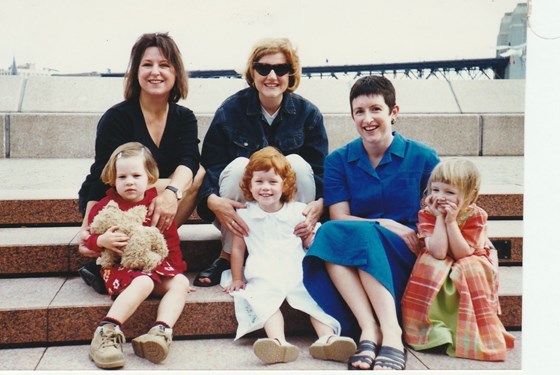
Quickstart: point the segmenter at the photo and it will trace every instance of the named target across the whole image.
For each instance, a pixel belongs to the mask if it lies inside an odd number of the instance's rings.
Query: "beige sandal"
[[[259,339],[254,343],[253,348],[255,355],[266,364],[294,362],[296,360],[299,354],[299,348],[289,343],[282,344],[278,339],[265,338],[267,339]]]
[[[353,339],[346,337],[342,337],[334,335],[320,337],[315,343],[310,346],[309,351],[311,356],[316,359],[337,361],[342,362],[346,362],[351,355],[356,351],[356,345]]]

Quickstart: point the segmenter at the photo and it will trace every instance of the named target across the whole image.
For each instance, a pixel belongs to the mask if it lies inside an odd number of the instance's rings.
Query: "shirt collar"
[[[406,145],[405,139],[401,135],[395,131],[393,131],[393,140],[389,147],[385,153],[380,163],[383,164],[391,160],[391,154],[401,158],[404,158]],[[361,137],[351,142],[348,146],[348,162],[356,161],[367,157],[365,150],[363,146]]]
[[[249,116],[252,115],[258,115],[262,114],[261,109],[262,107],[259,99],[258,92],[255,88],[249,86],[249,97],[246,114]],[[292,93],[284,92],[283,97],[282,103],[280,108],[280,112],[286,112],[293,115],[296,113],[294,101]]]

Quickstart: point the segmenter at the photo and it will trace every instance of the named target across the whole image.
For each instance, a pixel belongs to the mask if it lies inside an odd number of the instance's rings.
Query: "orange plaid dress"
[[[506,349],[514,346],[514,336],[506,331],[498,316],[499,307],[498,294],[498,276],[489,256],[490,249],[485,247],[487,214],[484,210],[473,204],[458,219],[459,226],[464,237],[475,250],[473,255],[462,258],[457,261],[448,256],[442,260],[435,259],[424,247],[417,259],[402,299],[402,313],[405,341],[414,349],[421,350],[447,344],[449,355],[464,358],[492,361],[504,361],[506,357]],[[433,232],[436,218],[425,208],[419,212],[419,221],[418,226],[420,238],[429,237]],[[436,299],[447,302],[447,309],[435,309]],[[450,290],[452,297],[442,295]],[[447,311],[448,316],[441,316],[443,311]],[[436,334],[436,329],[445,334]]]

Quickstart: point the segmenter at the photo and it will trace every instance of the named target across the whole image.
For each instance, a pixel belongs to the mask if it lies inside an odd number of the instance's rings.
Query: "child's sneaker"
[[[89,355],[90,359],[95,363],[97,367],[104,369],[109,369],[123,367],[125,363],[125,359],[122,346],[125,341],[125,337],[119,327],[111,323],[107,323],[102,326],[97,327],[90,346]]]
[[[172,329],[166,328],[162,325],[156,325],[149,330],[149,332],[132,340],[133,349],[136,355],[142,358],[145,358],[154,363],[159,363],[166,359],[172,339]]]

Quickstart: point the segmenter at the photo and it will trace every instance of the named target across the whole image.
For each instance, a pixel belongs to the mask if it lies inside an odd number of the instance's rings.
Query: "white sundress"
[[[244,270],[246,288],[230,294],[234,297],[235,310],[238,326],[236,340],[248,333],[264,327],[265,322],[277,311],[285,300],[294,308],[304,312],[330,327],[339,335],[340,331],[340,325],[338,321],[324,312],[308,293],[303,284],[302,260],[305,254],[301,238],[297,237],[293,232],[296,225],[304,220],[302,212],[306,205],[299,202],[286,203],[278,212],[269,213],[261,209],[256,202],[247,202],[247,209],[238,209],[237,212],[249,226],[251,232],[245,238],[248,254]],[[226,288],[231,282],[231,271],[222,272],[221,286]]]

